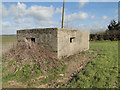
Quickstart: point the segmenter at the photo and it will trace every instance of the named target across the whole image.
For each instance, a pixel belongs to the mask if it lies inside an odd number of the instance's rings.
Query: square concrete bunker
[[[50,48],[48,49],[55,53],[56,57],[59,58],[66,56],[69,56],[81,51],[86,50],[90,49],[89,48],[89,31],[84,31],[69,29],[53,28],[44,28],[42,29],[29,29],[21,30],[17,30],[17,35],[18,43],[25,42],[25,40],[28,40],[29,42],[33,42],[41,44],[45,47]]]

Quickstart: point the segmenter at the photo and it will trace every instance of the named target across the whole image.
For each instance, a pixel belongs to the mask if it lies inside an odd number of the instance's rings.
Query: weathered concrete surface
[[[59,29],[58,32],[58,43],[57,41],[58,45],[58,57],[67,56],[72,55],[83,50],[88,50],[89,48],[89,32],[87,31],[74,30],[66,29],[61,29],[63,30]],[[71,41],[72,38],[72,43]]]
[[[57,54],[55,55],[59,58],[60,58],[64,56],[67,56],[72,55],[83,50],[88,50],[89,48],[89,32],[87,31],[73,30],[69,29],[53,28],[47,28],[43,29],[32,29],[22,30],[18,30],[17,33],[18,43],[23,42],[31,42],[34,37],[35,41],[33,40],[34,42],[42,44],[43,46],[48,48],[53,52]]]
[[[31,38],[35,38],[35,42],[41,44],[46,47],[48,47],[51,51],[56,52],[57,52],[57,29],[55,28],[48,28],[44,29],[34,29],[20,30],[17,31],[17,36],[18,42],[25,42],[26,40],[30,41]]]

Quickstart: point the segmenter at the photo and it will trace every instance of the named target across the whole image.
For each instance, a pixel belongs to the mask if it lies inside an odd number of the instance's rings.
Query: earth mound
[[[41,70],[45,70],[46,71],[48,69],[52,68],[56,68],[57,66],[58,60],[53,52],[52,52],[48,49],[44,48],[43,46],[39,44],[33,43],[32,45],[24,44],[18,44],[14,47],[10,49],[8,53],[6,54],[7,56],[7,60],[15,60],[17,64],[15,65],[19,65],[28,64],[33,65],[33,63],[38,65],[38,67],[39,65]]]

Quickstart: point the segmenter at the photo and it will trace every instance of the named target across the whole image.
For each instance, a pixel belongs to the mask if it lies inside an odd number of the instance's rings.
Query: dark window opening
[[[31,38],[31,41],[34,42],[35,42],[35,38]]]
[[[75,38],[76,37],[71,37],[70,39],[70,43],[73,43]]]

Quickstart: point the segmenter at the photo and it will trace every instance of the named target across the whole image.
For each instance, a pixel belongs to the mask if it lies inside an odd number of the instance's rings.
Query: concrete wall
[[[58,58],[62,57],[63,56],[67,56],[72,55],[83,50],[88,50],[89,48],[89,32],[87,31],[71,30],[69,29],[59,29],[58,32]]]
[[[55,52],[58,58],[61,58],[63,56],[67,56],[72,55],[83,50],[88,50],[89,48],[89,32],[87,31],[74,30],[68,29],[52,28],[46,28],[44,29],[35,29],[19,30],[17,31],[18,43],[23,42],[27,39],[29,41],[27,38],[35,38],[35,42],[39,43],[46,47],[48,47],[51,51]]]
[[[30,38],[35,38],[35,42],[38,43],[42,44],[43,46],[48,47],[51,51],[56,52],[57,52],[57,28],[48,28],[44,29],[32,29],[18,30],[17,33],[18,43],[26,41],[24,40],[27,39],[29,41]]]

